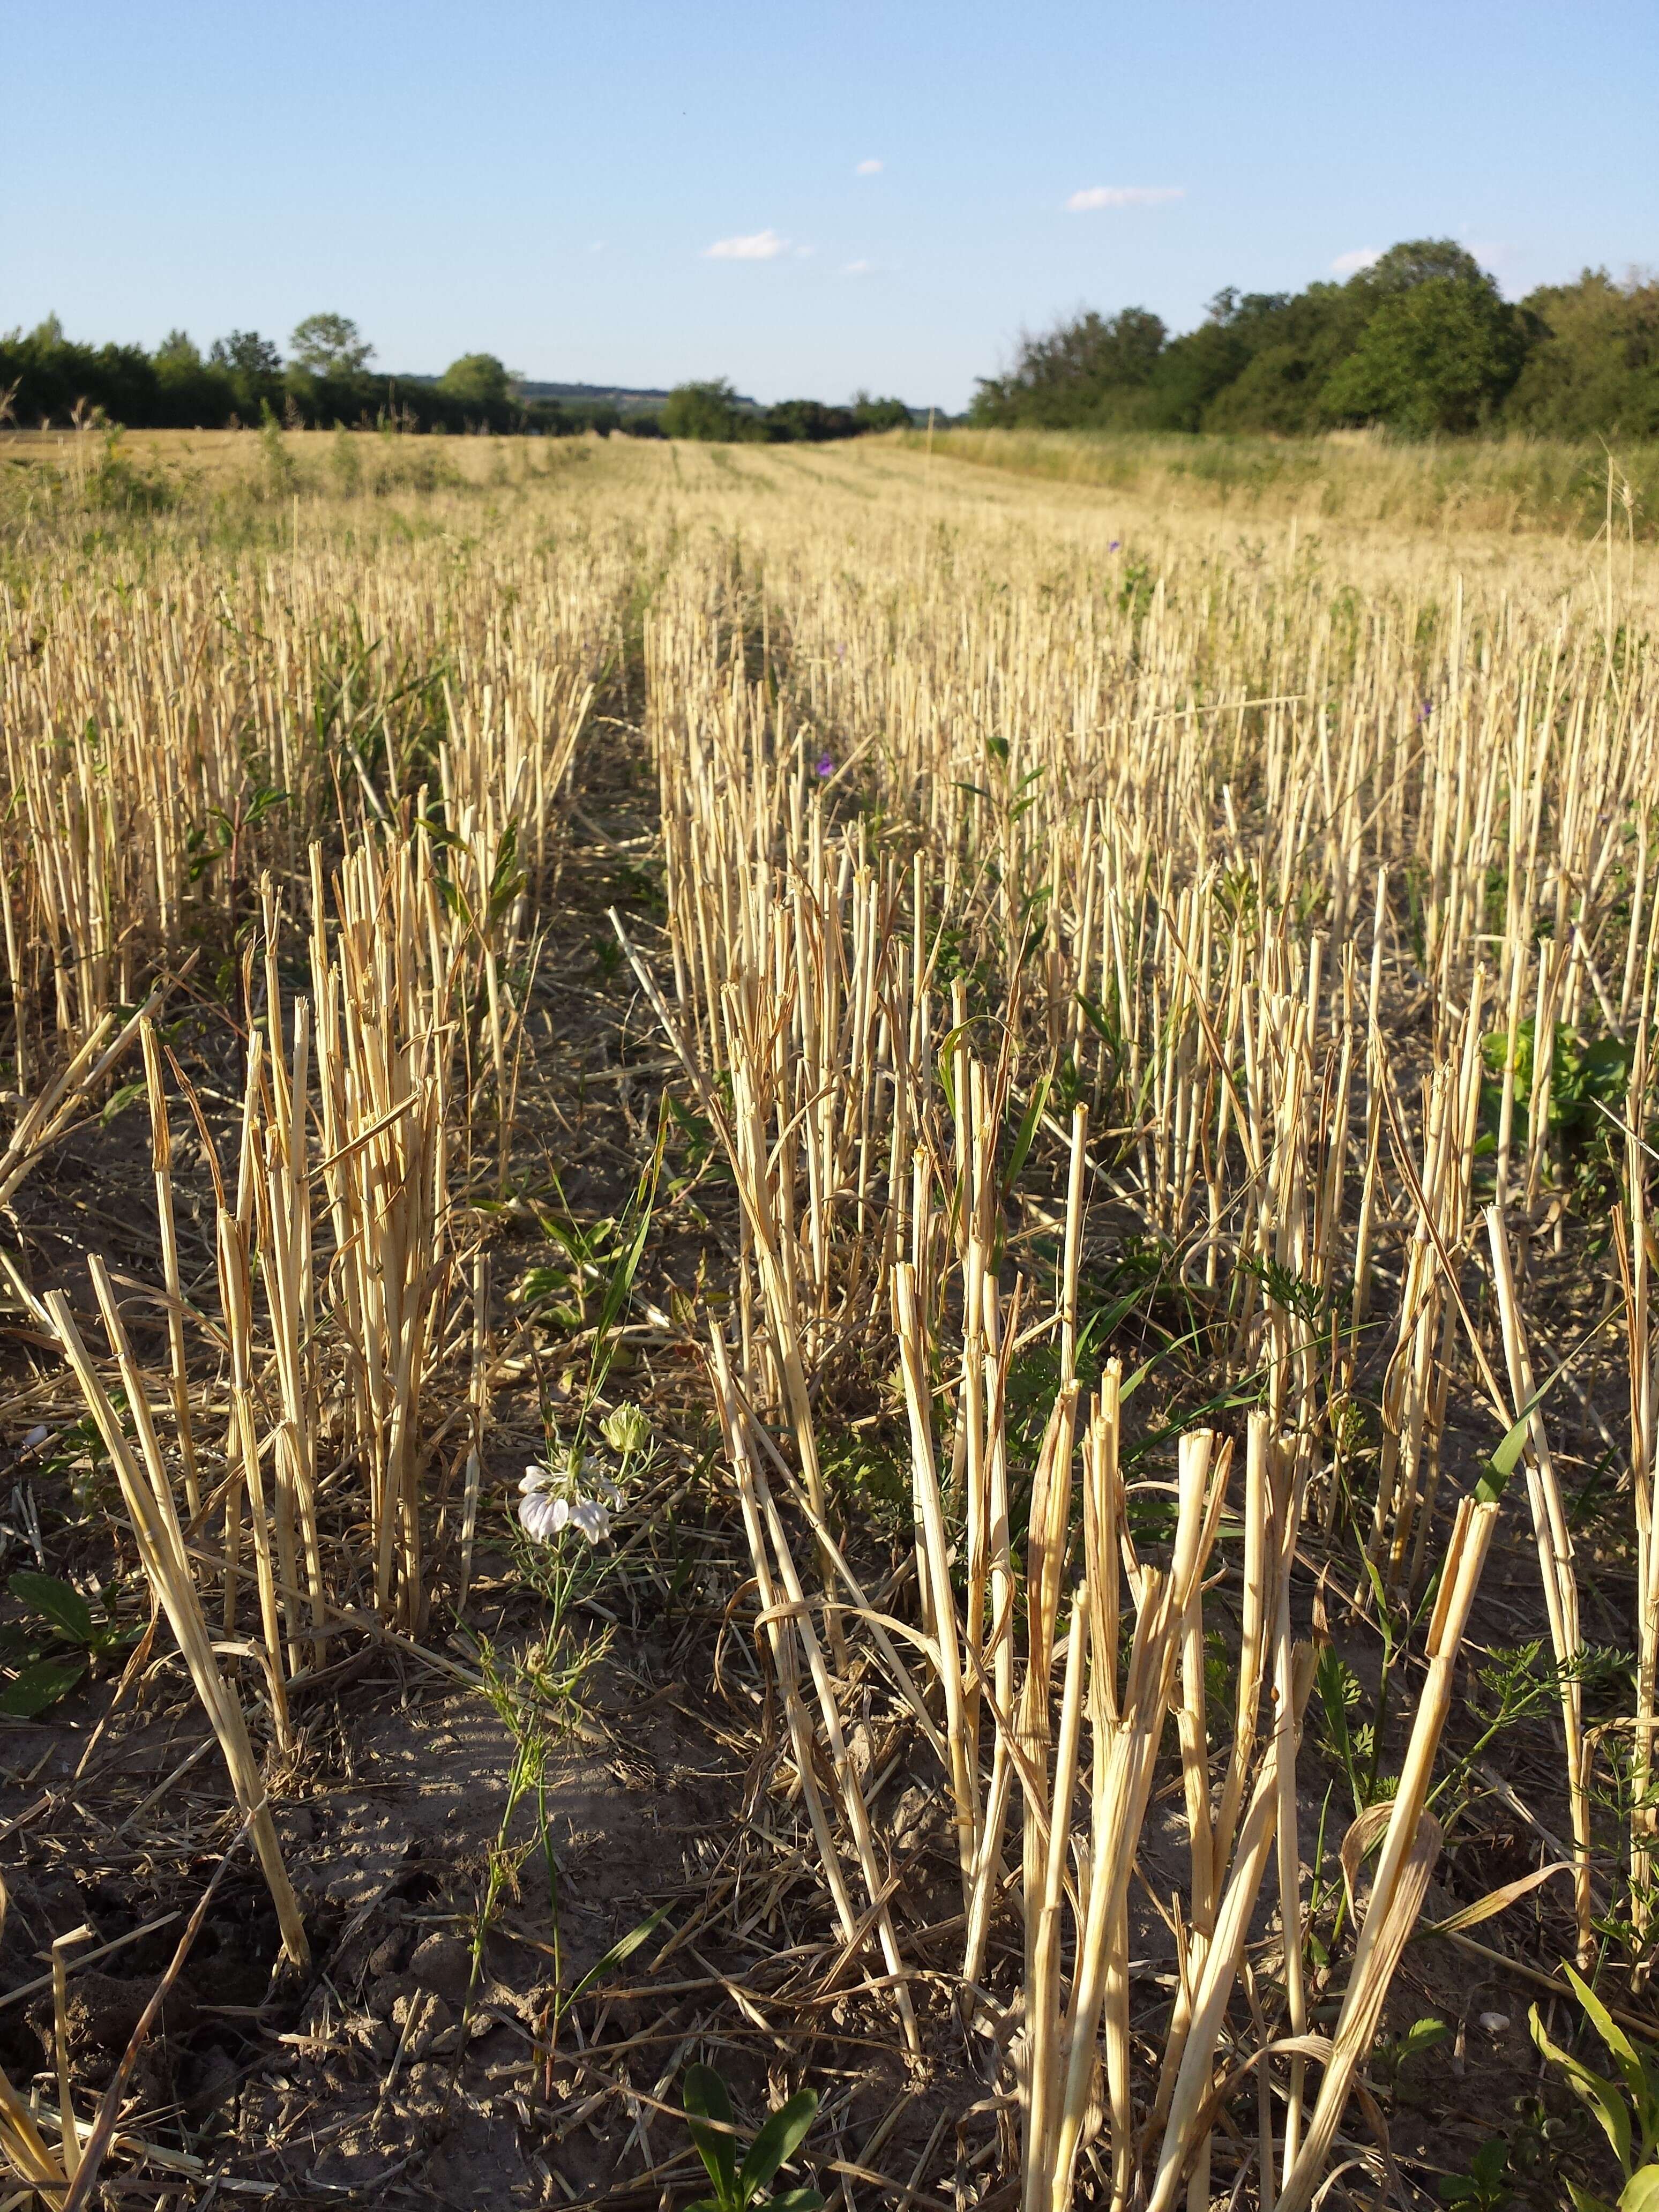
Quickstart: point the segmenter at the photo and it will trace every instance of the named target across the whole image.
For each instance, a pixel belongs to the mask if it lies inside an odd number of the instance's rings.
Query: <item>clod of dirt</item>
[[[891,1835],[894,1849],[906,1852],[917,1847],[941,1821],[943,1809],[937,1790],[919,1784],[911,1785],[904,1790],[893,1813]]]
[[[369,1974],[376,1980],[400,1974],[407,1963],[409,1954],[409,1937],[405,1931],[393,1931],[375,1946],[369,1954],[368,1964]]]
[[[394,2001],[392,2023],[400,2030],[407,2030],[406,2051],[411,2060],[419,2061],[454,2043],[455,2014],[441,1997],[419,1991],[414,1995]]]
[[[398,2005],[407,2001],[417,1987],[409,1974],[385,1977],[369,1988],[366,2001],[368,2011],[377,2021],[391,2021]]]
[[[461,1938],[434,1933],[421,1942],[410,1961],[409,1970],[421,1988],[457,2006],[465,2002],[472,1978],[471,1948]]]
[[[154,1991],[153,1981],[122,1978],[89,1968],[70,1984],[67,2018],[71,2047],[118,2056],[124,2052]],[[194,1992],[182,1976],[168,1994],[153,2032],[156,2035],[177,2036],[187,2032],[198,2018],[199,2005]],[[49,2044],[52,2030],[50,2003],[46,2006],[45,2036]]]
[[[292,1806],[278,1809],[276,1819],[279,1837],[285,1850],[314,1842],[317,1832],[315,1817],[308,1808],[302,1806]]]
[[[196,2057],[192,2069],[193,2079],[188,2093],[188,2107],[199,2122],[206,2118],[227,2098],[237,2081],[241,2069],[223,2048],[215,2045]]]

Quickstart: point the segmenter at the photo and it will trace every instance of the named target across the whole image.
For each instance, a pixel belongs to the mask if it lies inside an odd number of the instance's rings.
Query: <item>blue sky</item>
[[[1388,6],[1162,0],[1162,4],[896,5],[633,0],[566,6],[335,0],[257,9],[188,0],[80,0],[73,12],[0,0],[0,328],[58,313],[72,336],[155,341],[177,324],[203,342],[234,325],[277,337],[319,307],[354,315],[386,368],[435,371],[463,350],[488,349],[531,377],[652,385],[721,374],[763,399],[870,389],[955,408],[1007,356],[1020,331],[1079,305],[1147,304],[1182,328],[1220,285],[1291,289],[1402,236],[1456,235],[1480,253],[1512,295],[1598,262],[1615,270],[1659,259],[1659,164],[1654,135],[1659,15],[1652,0],[1394,0]]]

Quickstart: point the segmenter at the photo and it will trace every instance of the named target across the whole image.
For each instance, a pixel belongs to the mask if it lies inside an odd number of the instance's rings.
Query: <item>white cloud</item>
[[[871,260],[860,258],[843,264],[839,272],[842,276],[850,277],[860,277],[875,273],[878,264]]]
[[[705,258],[744,261],[770,260],[787,251],[789,241],[769,228],[752,234],[734,236],[716,241],[705,250]]]
[[[1186,197],[1184,188],[1170,186],[1097,186],[1074,191],[1064,204],[1068,212],[1088,212],[1104,209],[1158,204]]]
[[[1352,276],[1374,265],[1381,258],[1381,249],[1368,246],[1345,252],[1335,258],[1330,265],[1333,272],[1341,276]]]
[[[860,176],[874,175],[883,171],[884,164],[880,159],[872,157],[859,161],[855,166],[854,174]]]

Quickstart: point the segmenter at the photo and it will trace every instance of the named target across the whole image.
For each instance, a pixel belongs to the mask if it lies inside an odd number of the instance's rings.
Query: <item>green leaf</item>
[[[774,2195],[769,2201],[767,2212],[819,2212],[825,2201],[819,2191],[809,2186],[799,2188]],[[1644,2206],[1642,2212],[1648,2212]]]
[[[28,1719],[48,1709],[76,1686],[86,1671],[86,1659],[77,1653],[37,1659],[24,1668],[0,1693],[0,1713]]]
[[[666,1917],[672,1907],[664,1905],[617,1941],[581,1978],[564,2001],[562,2010],[582,1997],[602,1978],[640,1948]]]
[[[956,1118],[957,1108],[955,1094],[954,1060],[958,1043],[979,1018],[970,1016],[968,1019],[948,1030],[935,1048],[935,1064],[951,1118]]]
[[[1476,2152],[1471,2160],[1470,2172],[1476,2183],[1488,2191],[1493,2191],[1506,2178],[1509,2163],[1508,2144],[1502,2136],[1494,2136],[1487,2139]]]
[[[1604,1326],[1613,1310],[1610,1306],[1578,1340],[1541,1385],[1538,1387],[1488,1462],[1488,1469],[1477,1484],[1474,1494],[1480,1503],[1496,1503],[1500,1500],[1528,1440],[1531,1417],[1579,1354]]]
[[[1333,1646],[1327,1645],[1319,1655],[1315,1680],[1326,1723],[1326,1732],[1355,1797],[1357,1809],[1364,1810],[1358,1802],[1361,1795],[1355,1771],[1355,1754],[1347,1715],[1351,1676]]]
[[[1619,2201],[1618,2212],[1659,2212],[1659,2165],[1649,2165],[1640,2169],[1626,2185]]]
[[[745,2206],[760,2189],[769,2186],[775,2172],[791,2156],[806,2136],[816,2116],[818,2101],[816,2091],[803,2089],[772,2114],[756,2136],[743,2165],[739,2180],[740,2202]]]
[[[710,2067],[696,2063],[687,2069],[683,2085],[683,2096],[691,2138],[715,2187],[722,2208],[738,2205],[735,2138],[729,2131],[734,2120],[730,2099],[722,2078]],[[703,2125],[704,2121],[718,2123],[716,2127]]]
[[[1542,1394],[1538,1392],[1517,1421],[1511,1426],[1490,1460],[1488,1470],[1477,1483],[1475,1495],[1480,1503],[1496,1503],[1500,1500],[1527,1442],[1530,1428],[1531,1413]]]
[[[69,1584],[58,1578],[24,1569],[11,1575],[8,1587],[11,1595],[31,1613],[44,1618],[71,1642],[88,1647],[97,1639],[92,1615],[85,1599]]]
[[[1111,1023],[1103,1006],[1080,991],[1076,995],[1076,1002],[1081,1009],[1090,1024],[1106,1043],[1116,1051],[1121,1048],[1121,1038],[1118,1031]]]
[[[112,1094],[101,1110],[100,1121],[106,1127],[127,1108],[147,1093],[148,1085],[146,1080],[139,1079],[118,1086]]]
[[[1050,1078],[1045,1073],[1032,1086],[1025,1111],[1021,1121],[1002,1186],[1005,1195],[1011,1191],[1030,1153],[1038,1123],[1045,1107],[1050,1086]]]
[[[1529,2008],[1529,2021],[1534,2042],[1545,2056],[1562,2069],[1572,2091],[1589,2107],[1605,2133],[1624,2173],[1629,2173],[1631,2163],[1631,2132],[1629,2114],[1624,2100],[1613,2084],[1553,2044],[1544,2029],[1535,2005]]]
[[[1619,2027],[1595,1992],[1570,1964],[1564,1968],[1586,2014],[1613,2057],[1630,2093],[1639,2106],[1650,2096],[1650,2087],[1644,2063],[1624,2031]]]

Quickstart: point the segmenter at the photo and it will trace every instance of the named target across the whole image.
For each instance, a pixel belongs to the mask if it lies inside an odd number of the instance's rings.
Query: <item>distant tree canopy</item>
[[[459,357],[448,367],[438,381],[439,390],[465,405],[488,411],[507,404],[512,383],[507,372],[499,358],[487,353],[474,353]]]
[[[203,350],[185,331],[174,328],[151,353],[137,346],[89,346],[68,340],[55,314],[30,331],[0,332],[0,390],[9,420],[23,427],[102,420],[134,428],[219,428],[273,419],[291,427],[396,427],[405,430],[513,433],[563,437],[581,433],[756,441],[825,441],[908,423],[912,412],[902,401],[859,395],[849,408],[803,398],[759,410],[724,379],[684,385],[666,397],[660,416],[599,397],[527,398],[499,357],[482,351],[461,356],[437,378],[384,375],[369,370],[374,349],[351,319],[331,311],[307,316],[291,331],[286,363],[276,343],[255,331],[232,331]]]
[[[672,389],[661,410],[661,425],[667,437],[706,441],[731,441],[740,436],[744,418],[737,404],[738,394],[727,379],[688,381]]]
[[[823,442],[909,424],[913,410],[897,399],[874,399],[861,391],[850,406],[838,406],[811,398],[786,398],[763,409],[741,399],[728,380],[722,379],[684,383],[670,392],[661,410],[660,430],[669,437],[710,442]]]
[[[1659,282],[1586,270],[1574,284],[1538,289],[1516,307],[1504,301],[1492,277],[1455,240],[1425,240],[1401,242],[1346,283],[1316,283],[1298,295],[1218,293],[1199,328],[1171,338],[1158,316],[1134,307],[1108,315],[1088,310],[1023,341],[1011,370],[980,382],[971,419],[987,425],[1304,433],[1343,424],[1382,424],[1411,434],[1510,428],[1569,435],[1659,435]]]
[[[1525,330],[1520,316],[1484,285],[1449,276],[1434,276],[1382,296],[1365,323],[1354,349],[1338,362],[1321,389],[1320,404],[1328,414],[1343,420],[1382,422],[1412,432],[1468,432],[1492,420],[1516,380],[1525,354]]]
[[[289,354],[301,368],[320,378],[347,377],[363,370],[374,353],[373,346],[362,340],[354,320],[334,313],[319,313],[305,318],[295,329],[289,337]]]
[[[1023,422],[1064,428],[1107,396],[1137,392],[1147,385],[1164,349],[1167,328],[1157,314],[1132,307],[1105,319],[1092,310],[1042,335],[1024,339],[1017,373],[1002,386],[983,385],[988,410],[995,404]]]
[[[276,375],[282,368],[282,357],[276,345],[256,331],[233,331],[226,337],[214,341],[209,358],[212,365],[249,375]]]
[[[851,412],[861,430],[880,431],[908,427],[912,420],[912,411],[906,403],[895,398],[874,398],[866,391],[861,389],[854,394]]]
[[[295,425],[371,427],[386,422],[415,430],[542,430],[564,434],[587,427],[587,417],[551,410],[551,420],[539,421],[514,397],[507,371],[495,356],[481,353],[462,356],[437,380],[376,374],[368,368],[374,350],[349,317],[331,312],[307,316],[292,331],[286,364],[276,344],[256,331],[231,331],[203,351],[185,331],[172,330],[152,355],[136,346],[87,346],[67,340],[55,315],[28,332],[0,333],[0,392],[15,385],[11,414],[23,426],[85,418],[89,409],[130,427],[214,428],[258,422],[268,416]]]

